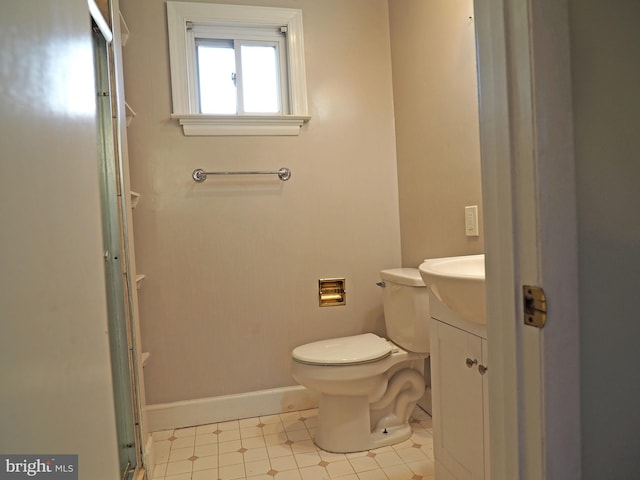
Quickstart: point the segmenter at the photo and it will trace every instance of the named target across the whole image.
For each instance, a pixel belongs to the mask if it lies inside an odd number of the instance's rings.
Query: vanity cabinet
[[[431,317],[430,321],[434,448],[436,479],[443,480],[489,479],[488,444],[488,395],[487,346],[486,335],[482,336],[478,335],[478,329],[473,333]]]

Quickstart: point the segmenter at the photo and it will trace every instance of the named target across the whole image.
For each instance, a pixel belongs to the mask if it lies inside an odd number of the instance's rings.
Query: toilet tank
[[[401,347],[412,352],[421,353],[429,353],[429,298],[427,289],[417,268],[397,268],[380,271],[380,277],[383,283],[383,296],[385,323],[388,338]]]

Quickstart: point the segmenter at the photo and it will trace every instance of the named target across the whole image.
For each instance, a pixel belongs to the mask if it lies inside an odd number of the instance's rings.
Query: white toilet
[[[296,381],[319,394],[319,419],[314,441],[323,450],[340,453],[363,451],[401,442],[412,435],[409,417],[417,402],[425,393],[424,361],[429,351],[429,306],[428,293],[417,269],[399,268],[380,271],[380,286],[384,286],[384,314],[388,340],[371,333],[314,342],[295,348],[292,353],[292,375]]]

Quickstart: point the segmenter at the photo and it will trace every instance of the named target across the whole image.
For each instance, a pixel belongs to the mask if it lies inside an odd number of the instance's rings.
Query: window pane
[[[237,114],[237,107],[235,77],[236,73],[234,50],[232,46],[212,45],[197,45],[198,67],[198,77],[200,100],[200,112],[206,114]]]
[[[276,48],[273,46],[241,45],[241,53],[244,101],[244,111],[250,113],[276,113],[280,111]]]

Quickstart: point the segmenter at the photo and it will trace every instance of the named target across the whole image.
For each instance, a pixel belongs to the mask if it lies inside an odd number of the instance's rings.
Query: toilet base
[[[292,376],[300,383],[317,392],[319,396],[318,425],[314,437],[316,445],[326,451],[337,453],[350,453],[370,450],[402,442],[410,437],[412,433],[409,418],[417,402],[425,393],[424,364],[425,354],[405,351],[398,347],[391,355],[381,360],[369,363],[343,366],[310,365],[294,361],[292,365]]]
[[[323,450],[335,453],[350,453],[370,450],[402,442],[412,436],[412,430],[408,421],[400,425],[385,427],[377,427],[372,431],[370,421],[369,398],[365,396],[342,396],[320,395],[318,428],[314,437],[314,443]],[[412,402],[411,409],[416,405]]]
[[[352,453],[371,450],[394,444],[400,443],[410,438],[413,432],[409,425],[404,425],[400,426],[387,428],[387,434],[382,431],[374,431],[369,434],[368,443],[364,449],[361,445],[357,447],[349,447],[343,448],[337,447],[332,443],[326,445],[316,437],[313,438],[315,444],[320,448],[325,451],[333,453]]]

